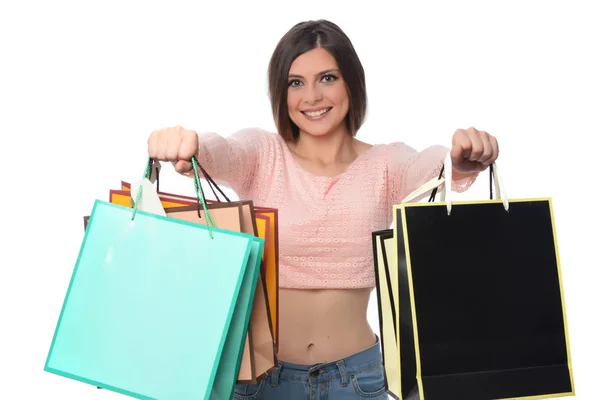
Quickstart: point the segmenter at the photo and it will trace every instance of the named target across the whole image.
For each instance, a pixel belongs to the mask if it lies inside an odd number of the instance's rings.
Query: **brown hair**
[[[367,106],[367,99],[364,70],[357,54],[349,38],[336,24],[326,20],[318,20],[316,21],[307,21],[296,24],[281,38],[274,51],[269,64],[268,77],[269,93],[273,115],[279,134],[286,140],[296,140],[299,135],[299,128],[290,120],[287,104],[288,76],[291,65],[296,58],[302,54],[316,48],[322,48],[326,50],[335,58],[347,88],[349,99],[349,109],[346,119],[346,125],[351,135],[355,136],[365,118]]]

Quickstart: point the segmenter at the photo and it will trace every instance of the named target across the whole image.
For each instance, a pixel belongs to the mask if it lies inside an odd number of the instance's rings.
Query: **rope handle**
[[[451,185],[452,179],[452,166],[450,153],[447,153],[438,177],[430,180],[406,196],[400,203],[406,203],[422,196],[431,191],[428,202],[433,202],[437,193],[438,188],[441,184],[445,183],[440,195],[440,201],[445,202],[447,207],[448,215],[450,215],[452,206],[452,199],[446,194],[452,190],[447,190],[448,185]],[[493,163],[489,168],[490,174],[490,199],[501,199],[507,212],[509,209],[509,204],[504,186],[499,174],[497,163]],[[495,190],[495,196],[492,186],[494,182]]]
[[[201,184],[198,171],[200,167],[198,161],[194,155],[191,160],[194,173],[194,183],[198,205],[198,215],[201,219],[200,210],[200,206],[204,211],[207,221],[206,225],[209,231],[210,238],[214,238],[213,233],[213,229],[216,225],[207,207],[203,190]],[[135,218],[142,193],[142,185],[139,186],[133,206],[132,220]],[[144,174],[143,178],[150,180],[154,159],[149,158]]]
[[[446,155],[444,162],[444,173],[446,184],[443,189],[440,196],[440,200],[446,204],[448,215],[451,215],[452,201],[451,197],[452,190],[451,186],[452,178],[452,161],[449,151]],[[506,192],[502,181],[498,172],[498,167],[495,161],[490,167],[490,198],[492,198],[491,185],[493,180],[495,187],[495,199],[501,199],[505,209],[507,212],[509,209],[509,204]]]

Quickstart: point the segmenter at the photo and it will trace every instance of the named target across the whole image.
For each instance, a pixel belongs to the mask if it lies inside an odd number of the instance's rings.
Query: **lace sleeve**
[[[389,155],[391,159],[388,163],[388,179],[389,197],[393,205],[399,204],[406,196],[428,181],[438,176],[444,163],[444,158],[450,149],[443,146],[432,146],[420,152],[403,143],[393,143],[391,146],[391,151]],[[458,192],[464,192],[473,184],[478,175],[477,173],[464,178],[453,180],[452,185],[452,190]],[[428,195],[426,194],[418,198],[411,201],[416,202]]]
[[[246,128],[226,137],[211,132],[199,133],[199,142],[198,161],[215,181],[231,188],[237,193],[245,191],[251,184],[258,170],[261,157],[266,152],[267,142],[266,133],[259,128]]]

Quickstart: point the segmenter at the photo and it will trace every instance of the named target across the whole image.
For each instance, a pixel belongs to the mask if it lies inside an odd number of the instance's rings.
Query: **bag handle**
[[[437,191],[438,186],[439,186],[446,181],[442,175],[443,171],[443,166],[439,178],[434,178],[419,187],[409,194],[402,200],[400,204],[410,202],[417,198],[422,196],[428,192],[432,191],[429,201],[430,203],[434,199]]]
[[[191,160],[194,173],[194,183],[196,194],[198,201],[198,216],[201,217],[200,212],[200,205],[203,208],[207,221],[206,225],[209,231],[210,238],[213,238],[213,229],[216,225],[207,207],[203,190],[201,184],[198,171],[199,167],[199,163],[194,155]],[[150,157],[144,173],[144,179],[150,180],[153,172],[153,168],[154,160]],[[134,219],[137,212],[138,205],[142,194],[142,188],[141,184],[138,190],[136,196],[133,206],[132,220]],[[156,177],[158,180],[158,173],[159,169],[157,167],[156,172]]]
[[[428,201],[433,202],[437,193],[437,189],[441,184],[446,183],[441,191],[440,197],[440,201],[446,203],[448,214],[450,216],[452,205],[452,200],[447,193],[451,193],[451,187],[447,191],[448,182],[452,183],[452,164],[449,151],[445,157],[443,166],[438,177],[432,179],[419,187],[404,198],[401,203],[409,202],[425,194],[430,191],[432,192]],[[505,210],[509,211],[509,204],[504,186],[499,174],[497,162],[489,166],[490,174],[490,199],[494,198],[492,187],[492,181],[495,186],[495,199],[502,199]]]
[[[231,202],[231,201],[225,194],[218,185],[213,179],[199,163],[199,167],[209,185],[210,188],[214,195],[217,202],[221,202],[216,192],[215,191],[215,187],[224,198],[226,202]]]
[[[446,204],[448,215],[451,213],[452,203],[451,195],[452,191],[451,189],[452,175],[452,161],[449,151],[446,155],[444,162],[444,172],[446,184],[444,187],[440,196],[440,200],[447,203]],[[503,183],[499,175],[497,163],[495,161],[490,167],[490,187],[493,179],[495,186],[495,199],[501,199],[505,209],[507,212],[509,209],[509,203]]]
[[[225,194],[209,174],[205,170],[199,162],[197,167],[200,169],[208,183],[210,188],[214,195],[217,202],[222,202],[215,191],[215,187],[219,191],[224,198],[226,202],[232,202]],[[151,176],[149,179],[152,183],[156,180],[156,191],[159,192],[159,179],[161,164],[150,159],[149,163],[151,170]],[[200,213],[199,216],[201,218]]]

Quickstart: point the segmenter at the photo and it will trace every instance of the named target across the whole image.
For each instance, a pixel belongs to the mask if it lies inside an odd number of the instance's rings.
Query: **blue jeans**
[[[281,399],[288,400],[303,400],[388,399],[385,381],[379,339],[376,344],[365,350],[342,359],[327,363],[311,365],[300,365],[280,361],[277,368],[273,372],[256,384],[236,384],[233,399],[240,400],[254,399],[259,400]]]

